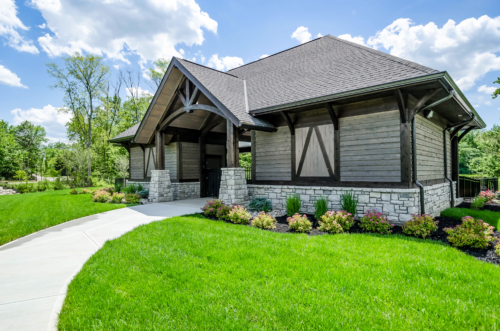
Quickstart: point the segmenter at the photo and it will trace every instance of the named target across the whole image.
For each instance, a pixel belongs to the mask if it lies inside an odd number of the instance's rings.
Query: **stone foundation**
[[[170,182],[172,192],[173,200],[184,200],[189,199],[200,198],[200,182],[177,182],[171,183]],[[150,190],[150,182],[134,182],[133,180],[129,181],[127,179],[127,185],[136,184],[141,184],[145,190]]]
[[[250,200],[256,197],[265,197],[272,201],[273,209],[286,209],[286,197],[296,193],[301,196],[302,204],[301,213],[314,214],[314,203],[319,197],[323,196],[328,199],[328,209],[337,211],[341,209],[341,194],[352,191],[358,197],[359,201],[356,216],[358,218],[368,211],[375,209],[385,214],[391,222],[402,224],[411,219],[411,215],[420,213],[420,197],[419,189],[394,189],[372,188],[354,188],[287,186],[274,185],[256,185],[248,184],[248,193]],[[425,203],[426,213],[437,217],[441,211],[450,207],[449,183],[443,183],[425,187]]]
[[[149,187],[149,201],[154,203],[172,201],[173,197],[172,188],[170,179],[169,170],[152,170],[151,181]]]
[[[222,168],[221,183],[219,193],[219,199],[223,200],[225,204],[230,204],[245,205],[249,202],[249,198],[246,179],[245,176],[245,168]]]

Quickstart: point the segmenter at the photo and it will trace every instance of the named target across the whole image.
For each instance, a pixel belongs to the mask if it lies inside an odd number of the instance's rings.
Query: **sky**
[[[102,1],[38,0],[0,0],[0,118],[15,126],[25,119],[44,127],[51,142],[67,140],[65,126],[71,116],[57,111],[63,105],[63,92],[50,87],[54,82],[47,72],[46,64],[52,62],[62,66],[64,56],[77,52],[99,54],[111,69],[112,77],[117,78],[119,70],[128,68],[142,74],[141,88],[154,94],[144,73],[157,58],[182,57],[224,71],[248,63],[327,34],[343,38],[443,71],[448,71],[489,128],[500,123],[500,98],[492,99],[491,94],[500,84],[493,84],[500,76],[500,0],[434,1],[427,0],[413,1],[294,1],[160,0],[106,0]]]

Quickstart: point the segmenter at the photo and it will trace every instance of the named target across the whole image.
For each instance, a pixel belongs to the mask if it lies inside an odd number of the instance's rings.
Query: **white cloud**
[[[120,66],[121,65],[113,65],[113,67],[117,70],[119,70]]]
[[[261,59],[265,58],[269,56],[268,54],[264,54],[262,55],[261,55],[259,59]]]
[[[46,23],[42,23],[44,24],[39,25],[37,26],[41,29],[45,29],[47,27]]]
[[[64,112],[59,112],[58,108],[54,107],[49,104],[40,109],[36,108],[32,108],[24,110],[18,108],[11,111],[11,113],[14,117],[13,124],[17,125],[26,120],[27,120],[36,125],[39,125],[45,128],[47,134],[47,138],[52,142],[61,141],[65,141],[67,140],[65,124],[72,119],[72,115]]]
[[[30,29],[23,24],[17,16],[17,8],[15,4],[14,0],[0,0],[0,36],[2,36],[7,40],[7,44],[15,49],[19,51],[32,53],[35,54],[39,53],[38,49],[33,45],[31,40],[27,40],[19,34],[18,30],[22,30],[26,31]]]
[[[126,88],[126,92],[127,96],[131,96],[132,93],[137,94],[135,95],[141,96],[144,94],[154,95],[148,90],[146,89],[142,89],[139,85],[138,87],[132,88]]]
[[[16,74],[12,72],[8,69],[1,65],[0,66],[0,83],[3,84],[16,87],[28,88],[28,87],[22,84],[20,79]]]
[[[196,57],[193,57],[192,60],[192,62],[196,62]]]
[[[206,59],[202,54],[201,57],[201,62],[204,63]]]
[[[182,48],[180,50],[179,48],[179,52],[183,57],[185,53],[185,52]]]
[[[83,51],[106,56],[112,59],[128,62],[126,57],[130,54],[138,55],[140,59],[139,63],[143,65],[148,61],[182,55],[174,47],[179,44],[183,44],[189,47],[202,44],[204,40],[204,29],[217,34],[217,22],[209,17],[207,13],[203,12],[195,0],[172,0],[168,1],[156,0],[141,1],[137,0],[121,1],[110,0],[101,2],[97,1],[90,4],[86,2],[65,0],[31,0],[31,5],[41,12],[51,32],[41,36],[38,40],[43,50],[51,56],[57,56]]]
[[[490,106],[492,105],[491,101],[485,101],[484,104]]]
[[[221,71],[225,71],[230,70],[239,66],[243,65],[244,63],[243,59],[239,57],[231,57],[227,56],[223,58],[219,58],[217,54],[213,54],[210,58],[207,65],[210,67],[214,68]]]
[[[493,94],[496,90],[496,88],[494,87],[488,87],[485,85],[483,85],[478,88],[478,92],[481,92],[487,94]]]
[[[364,39],[364,38],[360,36],[354,37],[349,34],[342,34],[344,35],[340,35],[337,37],[354,43],[356,43],[365,46],[366,46]]]
[[[425,25],[416,25],[409,19],[398,19],[368,40],[367,44],[376,48],[385,48],[393,55],[417,62],[435,69],[448,71],[462,89],[466,90],[471,88],[475,85],[476,81],[480,79],[487,73],[494,70],[500,70],[500,56],[494,53],[500,52],[500,17],[492,18],[485,15],[479,18],[469,18],[457,24],[451,19],[440,28],[435,23],[431,22]]]
[[[300,26],[295,30],[291,36],[291,38],[293,38],[299,41],[301,44],[306,42],[310,41],[312,36],[310,32],[309,34],[308,28],[304,27],[305,26]]]
[[[324,36],[320,33],[318,33],[316,37],[316,38],[320,38]]]

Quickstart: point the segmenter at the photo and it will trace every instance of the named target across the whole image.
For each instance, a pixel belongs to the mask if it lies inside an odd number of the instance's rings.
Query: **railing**
[[[251,167],[251,166],[249,167],[245,167],[245,177],[247,181],[252,180]]]
[[[459,176],[458,187],[458,197],[472,198],[477,196],[481,191],[490,190],[495,192],[498,191],[498,178],[475,178],[463,176]]]

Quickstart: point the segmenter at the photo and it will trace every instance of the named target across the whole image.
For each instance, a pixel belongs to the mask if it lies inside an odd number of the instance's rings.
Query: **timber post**
[[[227,148],[227,168],[235,168],[239,167],[239,133],[238,129],[233,125],[231,121],[226,120],[227,125],[227,140],[226,144]]]
[[[156,152],[156,162],[157,162],[156,166],[156,170],[165,170],[165,146],[164,133],[161,131],[157,131],[156,136],[155,142]]]

